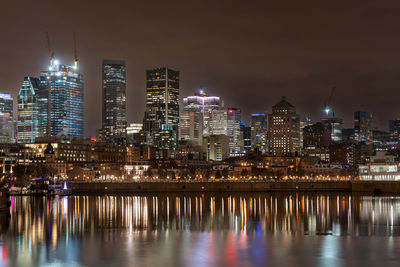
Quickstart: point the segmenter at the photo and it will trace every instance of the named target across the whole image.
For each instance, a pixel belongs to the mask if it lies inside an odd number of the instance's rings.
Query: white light
[[[326,107],[325,110],[326,115],[328,115],[330,111],[331,111],[329,107]]]
[[[59,61],[58,60],[54,60],[54,64],[57,65],[59,65]]]

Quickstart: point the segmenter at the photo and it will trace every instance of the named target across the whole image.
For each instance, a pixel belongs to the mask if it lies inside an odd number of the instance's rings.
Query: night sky
[[[181,72],[181,98],[190,95],[201,86],[205,87],[209,94],[221,96],[226,106],[241,107],[244,121],[248,122],[250,114],[270,109],[284,94],[301,115],[308,114],[315,122],[321,117],[325,100],[329,97],[331,86],[337,86],[332,102],[336,117],[344,117],[347,126],[351,126],[353,111],[362,109],[373,113],[376,126],[386,130],[389,118],[400,117],[400,5],[399,1],[253,1],[218,0],[186,1],[123,1],[113,0],[83,1],[50,1],[16,0],[1,2],[0,91],[13,93],[15,98],[25,75],[39,76],[39,71],[47,68],[48,55],[45,31],[49,32],[56,58],[67,64],[73,64],[73,44],[72,33],[76,31],[80,70],[85,80],[85,135],[94,135],[96,129],[101,127],[101,63],[103,59],[121,59],[127,62],[127,122],[141,121],[144,113],[145,87],[145,69],[166,65]]]

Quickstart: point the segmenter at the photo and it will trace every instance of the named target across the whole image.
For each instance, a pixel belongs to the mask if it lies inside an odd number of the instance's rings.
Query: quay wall
[[[278,182],[270,181],[266,182],[262,181],[224,181],[202,182],[169,182],[127,182],[113,183],[97,182],[93,183],[79,182],[68,183],[72,193],[82,194],[83,193],[145,193],[168,192],[259,192],[282,191],[344,191],[351,192],[352,187],[350,182],[345,181],[341,182],[334,181],[314,182],[310,182],[276,181]]]
[[[286,191],[325,191],[373,193],[400,193],[400,182],[394,181],[217,181],[203,182],[165,181],[159,181],[155,182],[147,181],[139,182],[71,182],[68,184],[72,194],[80,194],[93,193],[97,194],[116,193],[152,193],[175,192],[263,192]]]

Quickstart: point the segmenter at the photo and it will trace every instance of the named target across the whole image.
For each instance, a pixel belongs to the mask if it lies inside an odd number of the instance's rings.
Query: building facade
[[[296,113],[296,108],[287,101],[283,96],[281,101],[272,107],[272,113],[268,115],[268,152],[272,154],[277,156],[288,155],[294,155],[300,153],[300,130],[299,117]]]
[[[15,137],[14,130],[15,128],[13,114],[13,99],[10,94],[4,93],[0,93],[0,143],[10,143],[15,141]]]
[[[225,135],[229,137],[229,152],[230,156],[239,156],[243,155],[244,151],[243,146],[243,137],[240,124],[241,122],[241,110],[237,108],[227,108],[222,107],[213,110],[212,113],[209,113],[210,117],[209,125],[208,126],[209,130],[209,134],[214,135]]]
[[[38,125],[39,136],[53,136],[62,135],[83,137],[84,133],[83,121],[84,119],[84,87],[83,76],[77,72],[75,68],[69,66],[58,64],[57,60],[53,65],[49,67],[49,70],[40,72],[40,89],[38,93],[39,111],[39,127]]]
[[[342,133],[343,119],[335,117],[325,117],[327,118],[322,118],[321,121],[327,128],[331,135],[331,141],[334,142],[338,142],[342,141]]]
[[[251,117],[251,145],[253,150],[257,150],[261,152],[262,153],[266,153],[267,149],[267,134],[268,126],[267,128],[268,122],[267,124],[268,120],[266,114],[252,114]]]
[[[354,112],[354,140],[358,142],[363,142],[367,143],[372,142],[372,114],[369,113],[365,111],[358,111]]]
[[[126,129],[127,125],[126,118],[126,67],[124,61],[114,60],[104,60],[102,66],[102,90],[103,96],[102,115],[102,119],[103,141],[107,142],[111,142],[119,144],[126,144]]]
[[[209,96],[201,89],[192,96],[189,96],[183,99],[183,110],[201,114],[203,121],[203,135],[206,136],[211,134],[210,123],[213,111],[222,107],[223,107],[223,103],[221,101],[220,97],[214,96]]]
[[[201,112],[192,111],[188,110],[183,110],[180,115],[179,130],[179,136],[180,140],[183,140],[188,141],[193,144],[201,146],[202,145],[203,137],[203,117]]]
[[[245,126],[243,122],[241,125],[241,133],[243,137],[243,145],[244,153],[245,153],[249,152],[252,148],[252,138],[251,140],[252,134],[252,130],[250,126]]]
[[[146,75],[146,109],[143,124],[143,129],[147,134],[147,144],[161,148],[173,149],[176,147],[178,132],[177,134],[179,119],[179,100],[180,96],[179,81],[179,72],[166,67],[147,70]],[[171,138],[175,138],[176,139],[171,142]]]
[[[39,126],[39,116],[38,94],[40,81],[38,78],[26,76],[28,77],[25,77],[18,95],[18,109],[17,132],[17,142],[22,143],[35,143],[35,138],[39,136],[38,126]]]
[[[399,143],[400,131],[400,118],[392,120],[389,120],[389,131],[391,135],[393,141],[398,144]]]
[[[203,145],[204,149],[205,152],[206,150],[206,160],[209,161],[222,161],[229,157],[229,137],[225,135],[209,135],[211,136],[204,137]]]

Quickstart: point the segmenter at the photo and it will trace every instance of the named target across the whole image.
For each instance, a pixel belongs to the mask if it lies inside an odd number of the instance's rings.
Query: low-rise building
[[[375,155],[371,157],[371,162],[367,164],[359,166],[359,179],[362,180],[400,180],[400,172],[399,165],[400,163],[396,161],[394,155],[389,155],[384,151],[377,151]]]

